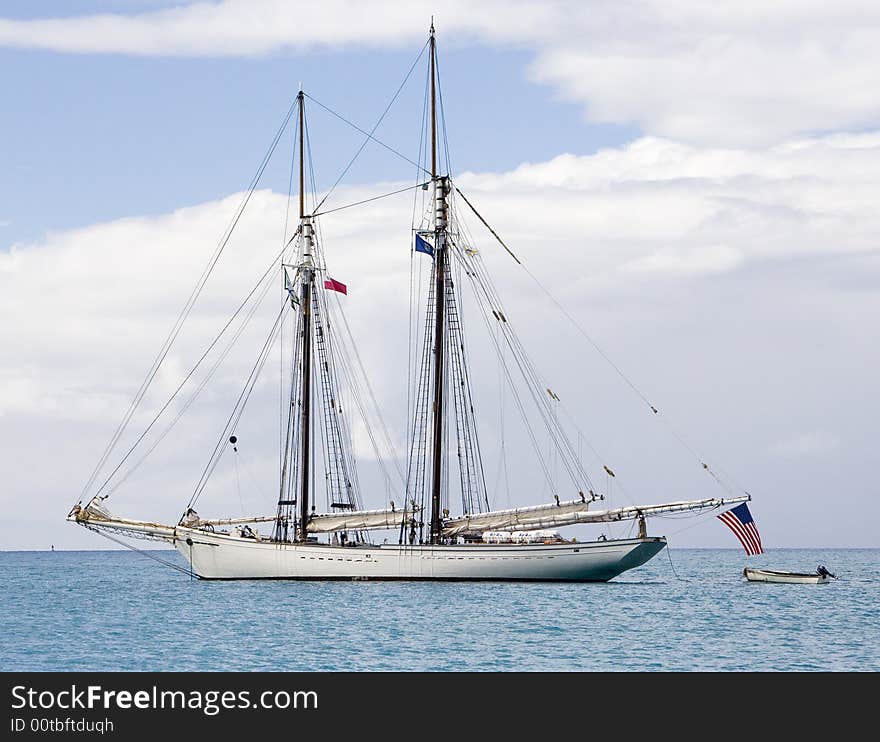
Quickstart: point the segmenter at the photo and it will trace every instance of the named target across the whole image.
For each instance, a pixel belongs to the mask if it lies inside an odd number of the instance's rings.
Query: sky
[[[660,414],[656,415],[474,219],[470,228],[530,354],[584,434],[585,462],[594,472],[608,462],[618,475],[613,482],[596,477],[615,505],[726,495],[700,467],[701,460],[753,495],[751,508],[766,547],[876,547],[878,403],[876,377],[880,359],[880,11],[874,3],[520,2],[279,2],[7,2],[0,7],[0,311],[0,502],[13,519],[0,538],[1,549],[105,548],[106,542],[64,520],[224,230],[300,85],[310,96],[364,128],[372,128],[419,54],[434,15],[452,177],[523,262]],[[412,198],[406,195],[324,217],[321,227],[329,268],[350,286],[345,307],[391,433],[399,443],[404,431]],[[144,426],[282,243],[287,204],[290,136],[278,148],[225,255],[132,427]],[[107,503],[125,516],[175,519],[186,502],[265,326],[242,335],[242,359],[231,360],[178,429]],[[278,379],[262,381],[241,431],[240,464],[224,459],[208,493],[223,514],[252,505],[272,511],[278,435]],[[327,203],[340,206],[414,183],[413,166],[370,144]],[[322,193],[333,183],[363,139],[313,102],[307,102],[316,188]],[[417,158],[425,75],[424,56],[375,135],[413,159]],[[513,415],[474,332],[482,439],[489,450]],[[712,518],[650,522],[675,547],[737,547],[733,534]],[[541,480],[523,469],[507,488],[491,452],[486,455],[494,506],[547,501]],[[369,482],[369,450],[358,450]]]

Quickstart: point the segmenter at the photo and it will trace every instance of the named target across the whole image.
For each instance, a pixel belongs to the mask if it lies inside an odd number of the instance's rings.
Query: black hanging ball
[[[238,439],[237,438],[235,435],[233,435],[229,438],[229,442],[234,445],[235,444],[236,444]]]

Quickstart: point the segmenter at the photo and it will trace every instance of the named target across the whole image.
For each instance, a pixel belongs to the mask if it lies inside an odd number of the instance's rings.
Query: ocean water
[[[129,671],[152,670],[418,671],[878,671],[880,662],[880,550],[771,550],[763,557],[748,559],[738,550],[672,550],[606,584],[339,582],[208,582],[193,580],[136,553],[120,551],[68,552],[0,552],[2,594],[0,671]],[[740,576],[745,564],[810,572],[821,562],[841,578],[825,586],[746,584]]]

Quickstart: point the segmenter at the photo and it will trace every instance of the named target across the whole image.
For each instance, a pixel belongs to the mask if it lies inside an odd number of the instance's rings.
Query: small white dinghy
[[[765,570],[745,567],[742,574],[747,581],[754,582],[789,583],[794,584],[826,584],[832,579],[837,579],[835,575],[829,572],[825,567],[820,565],[814,573],[799,573],[777,570]]]

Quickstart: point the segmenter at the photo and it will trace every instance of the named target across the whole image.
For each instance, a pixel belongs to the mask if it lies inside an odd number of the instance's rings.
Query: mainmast
[[[434,189],[435,234],[434,245],[435,310],[433,387],[434,391],[433,410],[433,456],[431,504],[430,539],[431,544],[441,544],[441,498],[444,451],[443,446],[443,425],[445,417],[444,401],[445,335],[446,245],[447,208],[446,197],[449,191],[448,178],[437,174],[436,69],[436,54],[433,21],[430,32],[431,161],[431,172]]]
[[[311,362],[312,340],[311,334],[312,290],[314,279],[314,265],[312,253],[313,231],[312,217],[305,214],[304,163],[304,95],[301,89],[298,95],[299,111],[299,195],[300,217],[303,245],[301,299],[302,323],[302,370],[300,432],[301,449],[300,466],[300,512],[298,540],[306,543],[308,534],[307,527],[310,514],[310,489],[311,395]]]

